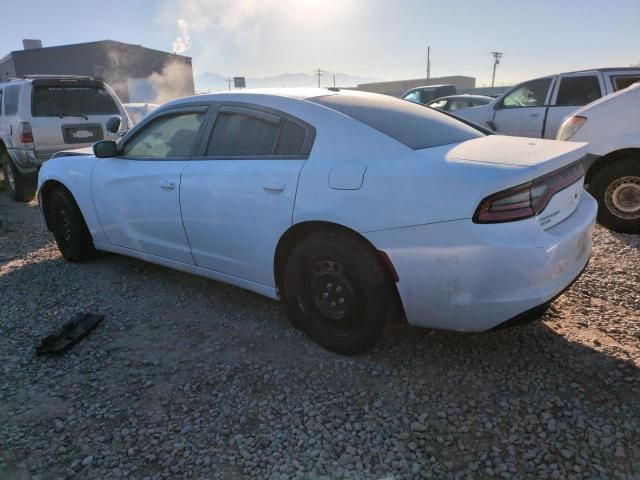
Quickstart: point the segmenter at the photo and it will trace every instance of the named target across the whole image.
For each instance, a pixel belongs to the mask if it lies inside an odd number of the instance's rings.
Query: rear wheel
[[[329,350],[342,354],[355,354],[363,352],[372,347],[383,335],[394,301],[392,286],[385,269],[376,253],[369,245],[352,235],[340,232],[324,232],[313,235],[304,240],[293,249],[286,263],[284,274],[284,287],[289,315],[293,323],[304,331],[315,341]]]
[[[1,156],[5,186],[12,199],[19,202],[29,202],[34,198],[37,184],[37,173],[23,174],[18,171],[8,154],[5,151]]]
[[[58,188],[50,194],[48,210],[50,226],[61,254],[66,259],[74,262],[84,260],[91,256],[94,251],[92,239],[80,210],[72,196],[66,189]]]
[[[616,161],[603,167],[592,179],[589,190],[597,200],[599,205],[598,216],[598,222],[605,227],[617,232],[626,233],[640,233],[640,159],[627,157]]]

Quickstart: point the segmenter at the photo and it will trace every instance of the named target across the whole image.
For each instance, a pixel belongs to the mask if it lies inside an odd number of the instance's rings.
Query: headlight
[[[561,126],[558,132],[556,139],[562,141],[566,141],[572,138],[575,133],[580,129],[587,120],[587,117],[577,116],[571,116],[564,121]]]

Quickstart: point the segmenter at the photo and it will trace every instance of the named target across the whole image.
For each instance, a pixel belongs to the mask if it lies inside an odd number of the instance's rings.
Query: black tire
[[[23,174],[19,172],[8,154],[4,152],[0,154],[1,158],[5,185],[6,190],[8,191],[10,196],[14,201],[23,202],[30,202],[34,197],[36,192],[37,182],[37,173]]]
[[[640,158],[627,157],[616,160],[600,169],[591,180],[589,191],[598,200],[599,207],[597,219],[600,224],[611,230],[622,233],[640,233]]]
[[[361,353],[371,348],[383,336],[394,302],[393,287],[387,271],[374,250],[362,240],[346,232],[324,232],[312,235],[297,245],[288,257],[284,272],[284,290],[289,316],[293,324],[303,330],[314,340],[325,348],[336,353],[348,355]]]
[[[74,262],[82,261],[92,256],[95,251],[90,233],[87,227],[82,214],[73,197],[68,191],[62,188],[58,188],[51,193],[49,198],[48,207],[49,224],[54,236],[59,249],[63,257],[68,260]]]

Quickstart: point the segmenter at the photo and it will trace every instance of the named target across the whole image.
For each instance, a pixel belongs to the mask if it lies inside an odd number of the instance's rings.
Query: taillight
[[[575,134],[584,124],[587,120],[587,117],[577,116],[571,116],[564,121],[561,126],[558,132],[556,139],[562,141],[566,141],[572,138]]]
[[[479,205],[473,217],[474,223],[494,223],[515,221],[532,217],[543,211],[556,193],[573,184],[585,175],[582,160],[572,164],[531,181],[486,197]]]
[[[30,123],[26,122],[21,122],[19,125],[19,134],[20,142],[24,144],[33,143],[34,141],[32,130]]]

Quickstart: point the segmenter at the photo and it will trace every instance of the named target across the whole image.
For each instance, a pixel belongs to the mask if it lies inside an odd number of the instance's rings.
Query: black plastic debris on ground
[[[64,324],[58,333],[45,337],[36,349],[36,355],[45,355],[60,354],[64,352],[80,341],[103,320],[104,315],[100,315],[88,313],[78,313],[71,320]]]

